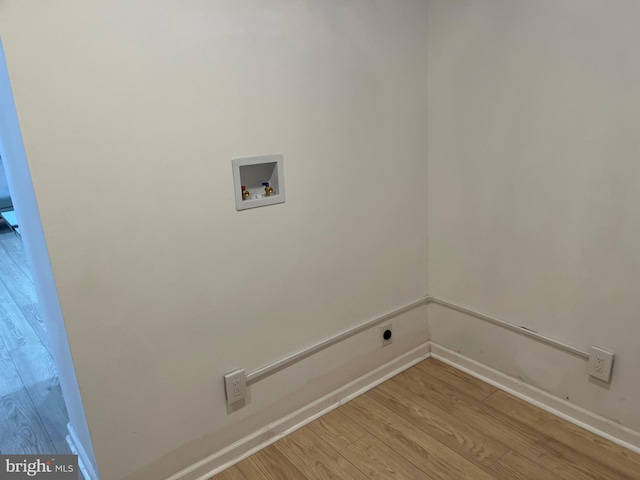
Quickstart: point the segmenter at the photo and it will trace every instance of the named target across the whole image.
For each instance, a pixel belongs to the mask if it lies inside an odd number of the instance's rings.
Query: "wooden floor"
[[[640,479],[640,456],[558,418],[434,359],[428,359],[212,478],[216,480],[290,480],[332,479],[347,480],[394,479],[539,480]]]
[[[5,227],[0,225],[0,454],[30,454],[71,453],[65,439],[67,431],[68,416],[60,388],[56,368],[51,356],[45,327],[39,314],[38,303],[33,282],[20,237]]]

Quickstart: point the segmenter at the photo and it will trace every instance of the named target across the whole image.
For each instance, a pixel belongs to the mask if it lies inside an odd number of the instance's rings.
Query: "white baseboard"
[[[634,431],[527,384],[521,381],[430,341],[368,373],[335,391],[252,434],[222,450],[173,475],[165,480],[206,480],[325,414],[382,383],[392,377],[431,356],[515,396],[523,400],[591,432],[635,452],[640,453],[640,433]],[[98,478],[85,474],[86,480],[98,480]]]
[[[214,475],[262,449],[343,404],[371,389],[430,356],[430,344],[427,342],[406,353],[310,404],[284,417],[222,450],[173,475],[165,480],[207,480]],[[92,477],[86,480],[94,480]]]
[[[430,341],[431,356],[517,397],[544,410],[568,421],[582,428],[635,452],[640,454],[640,433],[605,418],[525,383],[520,380],[498,371],[435,343]]]
[[[69,435],[66,436],[66,440],[73,454],[78,455],[78,466],[83,475],[86,480],[100,480],[99,476],[95,471],[81,443],[78,438],[76,433],[72,425],[68,422],[67,427]]]

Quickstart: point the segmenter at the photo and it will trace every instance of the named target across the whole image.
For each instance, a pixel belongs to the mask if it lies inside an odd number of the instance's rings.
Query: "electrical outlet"
[[[391,344],[393,340],[392,337],[392,323],[388,323],[383,325],[380,328],[380,333],[381,343],[383,347]]]
[[[596,346],[591,346],[589,353],[589,375],[609,383],[611,376],[614,359],[614,354],[611,352]]]
[[[224,375],[227,404],[231,405],[245,398],[246,396],[246,375],[244,369],[239,369]]]
[[[241,379],[235,379],[233,382],[233,392],[234,398],[236,398],[242,395]]]

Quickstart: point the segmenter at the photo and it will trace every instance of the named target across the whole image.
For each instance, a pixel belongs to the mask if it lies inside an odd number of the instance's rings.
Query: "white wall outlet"
[[[380,326],[380,333],[381,343],[383,347],[391,344],[393,340],[392,337],[392,325],[391,323],[387,323]]]
[[[609,383],[611,376],[614,359],[614,354],[611,352],[596,346],[591,346],[589,352],[589,375]]]
[[[224,375],[226,396],[228,406],[246,398],[246,375],[244,369],[239,369]]]

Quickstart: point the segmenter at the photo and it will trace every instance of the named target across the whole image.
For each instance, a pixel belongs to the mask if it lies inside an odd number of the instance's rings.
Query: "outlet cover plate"
[[[225,389],[227,401],[227,405],[231,405],[246,398],[246,374],[244,369],[239,369],[224,375]]]
[[[589,352],[589,375],[604,381],[605,382],[610,382],[614,359],[614,353],[597,346],[591,346]]]

